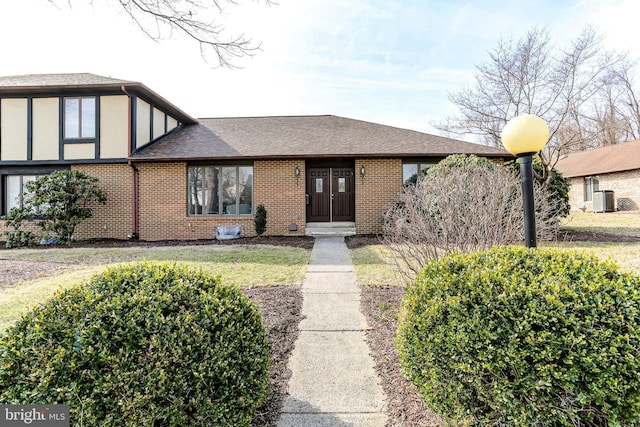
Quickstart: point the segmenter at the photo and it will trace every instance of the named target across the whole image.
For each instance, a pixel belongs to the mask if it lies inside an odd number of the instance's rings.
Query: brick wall
[[[599,175],[599,190],[610,190],[614,191],[615,201],[615,208],[623,211],[640,210],[640,170],[629,171]],[[571,186],[569,195],[571,208],[573,210],[577,210],[583,207],[588,211],[592,211],[593,206],[592,202],[584,202],[584,177],[571,178]]]
[[[145,240],[186,239],[209,239],[215,237],[216,226],[227,225],[242,225],[246,236],[255,236],[253,216],[200,217],[187,215],[187,163],[145,163],[137,165],[140,172],[140,239]],[[254,209],[259,204],[264,204],[267,211],[267,230],[265,235],[305,235],[304,161],[282,160],[284,161],[255,161],[254,166]],[[298,232],[288,232],[291,223],[298,225]],[[300,177],[296,180],[294,171],[297,165],[300,170]]]
[[[306,226],[305,175],[305,160],[265,160],[254,162],[254,208],[259,204],[263,204],[267,212],[267,230],[265,235],[304,235]],[[289,231],[289,226],[294,223],[297,227],[297,231]],[[296,166],[300,172],[299,178],[295,176]]]
[[[356,183],[356,233],[361,234],[381,234],[384,212],[398,200],[398,196],[402,189],[402,159],[357,159],[355,163]],[[360,170],[363,165],[365,169],[365,176],[361,177]]]
[[[94,203],[91,206],[93,217],[83,221],[76,227],[76,239],[99,238],[125,239],[133,231],[132,204],[132,169],[126,164],[90,164],[88,165],[74,165],[71,169],[82,171],[88,175],[99,179],[98,185],[105,194],[107,200],[106,204]]]
[[[92,218],[81,221],[76,228],[74,236],[77,240],[83,239],[96,238],[126,239],[128,234],[132,232],[132,195],[131,191],[132,175],[131,168],[125,164],[92,164],[88,165],[73,165],[72,169],[82,171],[91,176],[99,179],[98,185],[107,197],[107,203],[104,205],[96,202],[91,204]],[[26,222],[21,229],[35,232],[38,237],[42,237],[40,228],[35,226],[34,222]],[[0,232],[13,230],[3,226],[4,223],[0,221]],[[5,239],[0,236],[0,241]]]
[[[188,216],[187,199],[187,163],[143,163],[137,165],[139,172],[139,205],[140,239],[149,241],[166,240],[190,240],[215,238],[216,227],[223,225],[243,225],[246,235],[253,235],[253,217],[230,216],[226,217],[206,217]]]

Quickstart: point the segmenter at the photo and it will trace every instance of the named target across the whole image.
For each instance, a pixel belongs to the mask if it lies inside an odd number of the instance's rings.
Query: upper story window
[[[69,97],[64,99],[64,139],[94,139],[96,136],[96,97]]]
[[[599,178],[596,176],[584,177],[584,202],[590,201],[588,202],[593,201],[593,193],[599,191]]]

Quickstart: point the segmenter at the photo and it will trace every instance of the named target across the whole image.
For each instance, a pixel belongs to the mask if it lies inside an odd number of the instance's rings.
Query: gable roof
[[[568,178],[594,175],[640,169],[640,140],[570,154],[561,158],[555,167],[564,176]]]
[[[68,74],[35,74],[0,77],[0,96],[41,95],[45,96],[50,95],[92,95],[122,93],[137,95],[166,112],[182,123],[189,124],[196,124],[196,120],[140,82],[131,81],[111,78],[88,73],[70,73]]]
[[[133,155],[132,159],[142,161],[175,160],[194,160],[240,158],[254,159],[259,158],[357,157],[392,157],[445,156],[456,153],[471,154],[493,157],[512,157],[505,150],[395,127],[330,115],[318,116],[290,116],[199,119],[199,124],[187,126]]]

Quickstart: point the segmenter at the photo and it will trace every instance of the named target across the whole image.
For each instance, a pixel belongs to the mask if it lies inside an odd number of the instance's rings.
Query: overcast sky
[[[230,9],[220,22],[228,26],[232,34],[244,33],[261,45],[262,50],[253,57],[235,61],[242,68],[233,70],[213,68],[202,60],[197,44],[177,34],[171,39],[154,42],[142,34],[127,15],[118,9],[115,0],[73,0],[57,0],[57,7],[47,0],[4,0],[0,9],[0,75],[85,72],[141,82],[194,117],[212,117],[331,114],[434,133],[429,123],[455,111],[446,95],[472,83],[474,65],[484,60],[500,39],[519,38],[532,26],[547,26],[559,44],[574,38],[587,22],[593,24],[606,36],[607,46],[630,51],[640,58],[639,1],[635,0],[533,0],[475,1],[443,0],[278,0],[278,5],[268,7],[258,1]]]

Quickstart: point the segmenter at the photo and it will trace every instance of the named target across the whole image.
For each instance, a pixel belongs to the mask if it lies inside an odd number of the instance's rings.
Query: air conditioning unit
[[[601,191],[597,191],[593,193],[593,212],[611,212],[615,211],[614,192],[610,190],[603,190]]]

